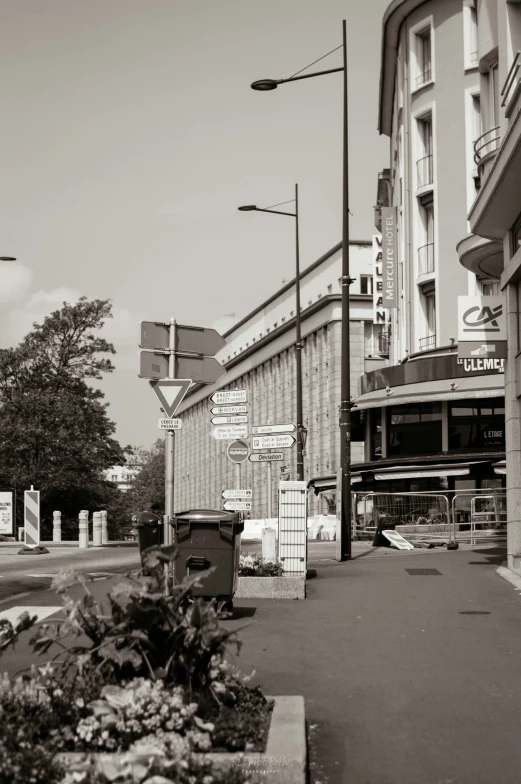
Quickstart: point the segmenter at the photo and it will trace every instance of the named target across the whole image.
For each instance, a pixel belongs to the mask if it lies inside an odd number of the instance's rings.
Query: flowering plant
[[[281,563],[277,562],[268,561],[254,554],[240,555],[239,576],[249,576],[262,577],[283,576],[283,567]]]

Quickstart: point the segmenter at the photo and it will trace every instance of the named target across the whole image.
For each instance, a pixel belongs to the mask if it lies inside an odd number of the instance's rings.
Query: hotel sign
[[[383,290],[382,267],[382,240],[381,235],[373,235],[372,241],[373,259],[373,323],[378,324],[386,324],[386,312],[383,303]]]
[[[397,210],[393,207],[382,207],[381,211],[382,221],[382,272],[383,294],[383,306],[390,309],[398,307],[397,286],[398,277],[397,272],[398,261],[397,244]]]

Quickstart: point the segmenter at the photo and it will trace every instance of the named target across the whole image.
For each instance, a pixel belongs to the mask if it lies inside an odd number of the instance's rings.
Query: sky
[[[377,132],[378,92],[382,17],[389,0],[262,0],[0,0],[0,98],[2,109],[0,156],[0,255],[16,256],[17,262],[0,262],[0,348],[16,345],[37,321],[83,295],[113,301],[113,318],[106,322],[102,334],[116,346],[115,371],[101,383],[120,443],[149,447],[157,438],[158,404],[146,380],[138,378],[140,321],[168,321],[227,330],[294,275],[294,222],[281,216],[237,212],[241,203],[268,206],[294,198],[294,184],[299,183],[301,265],[303,269],[340,241],[342,206],[342,73],[302,81],[262,94],[249,87],[255,79],[288,77],[342,44],[342,18],[347,20],[349,89],[349,130],[350,234],[352,239],[371,239],[378,170],[388,166],[388,140]],[[309,70],[341,67],[340,49]]]

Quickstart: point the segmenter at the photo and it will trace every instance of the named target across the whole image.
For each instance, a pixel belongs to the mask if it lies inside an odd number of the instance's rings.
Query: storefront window
[[[389,456],[405,456],[440,452],[442,448],[442,414],[441,403],[424,403],[390,407],[389,412],[388,428],[389,436]]]
[[[450,451],[462,452],[487,450],[500,451],[505,448],[505,417],[504,398],[492,398],[487,400],[465,401],[450,404],[449,415],[449,447]]]
[[[371,460],[377,460],[382,458],[382,428],[381,409],[375,408],[371,410],[371,427],[370,431],[371,435],[371,448],[370,452],[371,456]]]

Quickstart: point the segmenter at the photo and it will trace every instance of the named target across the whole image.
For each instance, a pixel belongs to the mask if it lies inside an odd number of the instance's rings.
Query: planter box
[[[305,599],[305,581],[304,577],[297,577],[280,576],[278,577],[239,577],[237,590],[234,595],[234,599],[256,598],[261,599]]]
[[[199,756],[212,761],[218,768],[238,766],[246,770],[265,772],[276,780],[277,784],[306,784],[306,741],[304,700],[302,696],[282,696],[273,698],[274,704],[265,752],[211,752]],[[58,756],[70,772],[79,772],[98,767],[96,762],[102,758],[106,761],[119,759],[137,763],[144,760],[143,755],[127,753],[118,754],[100,753],[63,753]]]

